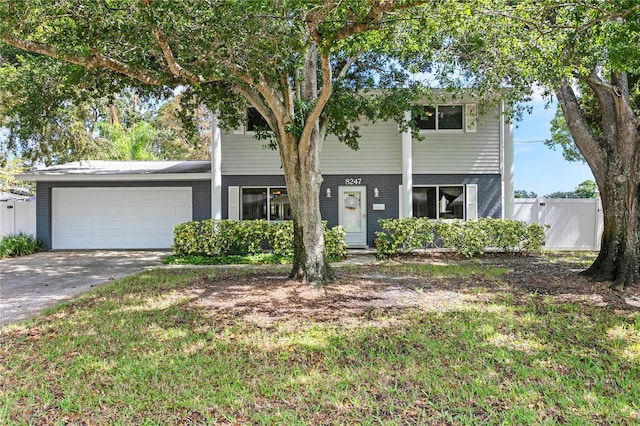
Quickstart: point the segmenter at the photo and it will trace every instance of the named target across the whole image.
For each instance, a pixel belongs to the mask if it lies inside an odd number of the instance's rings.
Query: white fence
[[[573,199],[528,198],[524,199],[515,199],[514,219],[542,225],[551,225],[546,231],[546,243],[545,248],[563,250],[600,250],[600,240],[603,229],[603,215],[600,199]]]
[[[0,238],[9,235],[21,233],[35,236],[36,232],[36,201],[23,201],[9,200],[7,201],[0,201]]]

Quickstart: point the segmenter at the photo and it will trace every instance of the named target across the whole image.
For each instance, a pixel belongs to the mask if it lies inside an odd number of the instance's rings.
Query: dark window
[[[271,188],[242,188],[242,220],[249,220],[262,219],[271,220],[287,220],[291,219],[291,208],[286,188],[275,187]]]
[[[418,116],[415,120],[417,126],[421,129],[432,130],[436,129],[436,111],[434,107],[425,106],[421,115]]]
[[[267,219],[267,188],[242,188],[242,219],[244,220]]]
[[[266,130],[270,129],[267,122],[262,115],[258,112],[256,108],[247,108],[247,131]]]
[[[438,116],[437,123],[438,129],[463,129],[463,119],[462,106],[438,106]]]
[[[424,130],[440,130],[455,129],[459,130],[463,129],[463,108],[461,105],[457,106],[449,106],[439,105],[435,107],[427,106],[423,107],[423,111],[415,120],[417,127]]]
[[[413,187],[413,217],[426,217],[430,219],[464,219],[465,213],[464,187],[460,185],[453,186],[435,186]]]

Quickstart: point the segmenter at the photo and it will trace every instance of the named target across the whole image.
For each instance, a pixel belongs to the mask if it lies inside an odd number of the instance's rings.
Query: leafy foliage
[[[38,240],[35,237],[21,233],[21,234],[6,236],[0,239],[0,258],[13,257],[21,256],[39,252],[44,250],[43,244]]]
[[[174,229],[174,240],[173,249],[175,253],[181,256],[197,256],[217,258],[226,258],[233,256],[257,255],[268,252],[280,257],[293,258],[293,225],[291,221],[277,222],[271,222],[264,220],[236,221],[232,220],[211,220],[193,221],[177,225]],[[324,222],[325,249],[328,257],[332,262],[343,259],[346,254],[345,231],[340,225],[328,230]]]
[[[514,198],[537,198],[537,193],[536,193],[532,191],[528,191],[520,189],[521,190],[515,190],[514,193]]]
[[[387,258],[421,248],[436,247],[450,248],[467,257],[471,257],[484,254],[489,248],[511,253],[538,252],[542,250],[545,242],[544,227],[537,224],[527,224],[521,221],[488,218],[466,221],[434,221],[424,218],[408,218],[406,219],[382,219],[378,222],[383,230],[376,232],[377,238],[376,242],[377,254],[378,258]]]
[[[597,185],[594,181],[590,180],[586,180],[579,184],[573,191],[567,192],[558,191],[550,194],[545,195],[546,198],[575,198],[573,199],[582,198],[600,198],[599,191]]]

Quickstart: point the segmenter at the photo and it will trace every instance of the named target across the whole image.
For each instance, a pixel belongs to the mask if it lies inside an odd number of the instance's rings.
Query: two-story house
[[[212,161],[160,161],[142,162],[92,161],[69,163],[22,174],[22,180],[37,181],[37,236],[49,249],[148,248],[167,248],[171,246],[173,225],[187,221],[214,218],[247,220],[262,219],[273,221],[289,219],[291,212],[278,152],[264,148],[264,141],[255,139],[253,130],[260,118],[250,113],[247,126],[212,138]],[[360,150],[354,151],[330,136],[324,141],[320,163],[324,180],[321,191],[321,213],[330,226],[341,224],[347,229],[347,242],[352,247],[373,246],[379,219],[416,216],[437,219],[467,220],[482,217],[510,217],[513,210],[513,127],[503,114],[504,105],[500,105],[478,116],[476,103],[469,100],[425,107],[425,116],[417,121],[423,140],[415,140],[409,131],[401,132],[396,122],[359,123],[361,129]]]

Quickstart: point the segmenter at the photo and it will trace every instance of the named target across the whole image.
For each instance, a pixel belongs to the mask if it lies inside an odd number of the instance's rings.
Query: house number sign
[[[360,185],[362,182],[362,178],[346,178],[345,181],[345,185]]]

